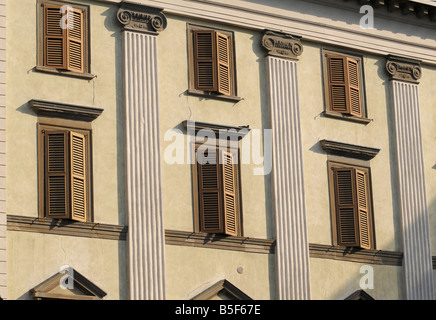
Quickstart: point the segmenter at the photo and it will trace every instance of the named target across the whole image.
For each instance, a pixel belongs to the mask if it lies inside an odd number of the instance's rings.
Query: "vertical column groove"
[[[307,233],[304,182],[299,104],[298,87],[297,61],[269,56],[267,60],[269,77],[269,85],[271,116],[271,123],[273,134],[273,187],[276,230],[276,249],[278,298],[285,300],[310,299],[309,254]]]
[[[157,46],[156,35],[144,34],[124,30],[125,74],[126,142],[126,169],[127,201],[129,232],[129,270],[130,298],[136,300],[165,299],[165,261],[162,202],[161,195],[161,173],[158,91]]]
[[[434,299],[432,259],[430,245],[429,223],[425,184],[422,138],[421,133],[419,104],[418,85],[401,81],[392,80],[392,90],[394,114],[396,141],[396,149],[398,165],[398,175],[403,243],[404,251],[404,273],[407,298],[413,300]]]

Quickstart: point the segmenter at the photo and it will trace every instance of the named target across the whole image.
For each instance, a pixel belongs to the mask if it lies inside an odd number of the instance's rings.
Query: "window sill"
[[[96,77],[97,77],[97,75],[89,73],[83,73],[65,70],[62,70],[51,68],[40,66],[35,66],[34,70],[38,72],[48,73],[53,74],[78,78],[87,79],[85,80],[90,80]]]
[[[366,118],[360,117],[358,117],[350,115],[346,115],[341,113],[330,111],[323,111],[322,113],[325,117],[329,117],[343,120],[360,123],[365,124],[367,124],[373,121],[374,120]]]
[[[7,218],[7,231],[18,231],[31,232],[69,236],[115,240],[127,240],[127,226],[104,224],[89,222],[79,222],[71,220],[63,219],[39,218],[34,217],[10,215],[8,213]]]
[[[221,100],[225,101],[238,102],[244,99],[242,98],[237,96],[229,95],[230,96],[214,93],[215,92],[210,92],[199,90],[193,89],[189,89],[186,91],[188,95],[193,95],[202,97],[207,98]]]
[[[223,250],[240,251],[255,253],[269,254],[275,252],[275,241],[272,239],[262,239],[245,237],[225,236],[227,235],[191,232],[175,230],[165,230],[165,240],[166,244],[171,245],[188,246],[204,248],[223,249]]]

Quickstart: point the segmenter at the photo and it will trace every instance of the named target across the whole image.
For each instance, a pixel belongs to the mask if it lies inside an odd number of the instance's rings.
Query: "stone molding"
[[[120,7],[117,13],[117,18],[119,22],[124,26],[124,30],[157,34],[165,29],[167,25],[167,20],[165,16],[162,12],[163,9],[159,8],[151,7],[134,3],[124,1],[120,3]]]
[[[333,154],[348,157],[356,158],[365,160],[369,160],[375,157],[379,153],[380,149],[367,147],[356,145],[327,140],[324,139],[319,142],[323,150],[330,154]]]
[[[415,83],[419,83],[419,79],[421,78],[422,74],[421,61],[417,60],[390,55],[387,58],[386,66],[386,70],[391,80],[397,80],[410,82]]]
[[[298,57],[303,53],[303,47],[300,40],[301,37],[296,36],[279,32],[265,30],[262,39],[262,47],[266,49],[269,55],[284,58],[298,59]]]

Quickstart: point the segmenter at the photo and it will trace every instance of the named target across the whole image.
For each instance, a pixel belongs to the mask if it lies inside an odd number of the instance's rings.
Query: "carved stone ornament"
[[[295,36],[283,33],[276,32],[272,31],[265,31],[262,40],[262,46],[267,50],[269,55],[276,56],[284,58],[288,58],[297,59],[301,55],[303,51],[303,47],[300,41],[300,37]]]
[[[389,55],[387,58],[386,70],[389,75],[391,79],[405,81],[415,83],[419,83],[419,79],[421,78],[422,74],[421,64],[420,61],[412,59]]]
[[[117,13],[117,18],[120,23],[124,26],[124,30],[136,31],[149,33],[156,34],[165,29],[167,25],[167,20],[165,16],[162,12],[163,9],[151,7],[125,1],[120,3],[120,7]]]

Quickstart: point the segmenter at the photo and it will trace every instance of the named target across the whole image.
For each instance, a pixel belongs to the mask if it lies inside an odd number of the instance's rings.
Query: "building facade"
[[[251,0],[126,0],[1,0],[0,5],[0,229],[0,298],[5,299],[104,299],[108,300],[197,299],[317,300],[365,299],[418,300],[434,299],[434,266],[436,231],[436,112],[434,107],[436,75],[436,5],[433,1]]]

